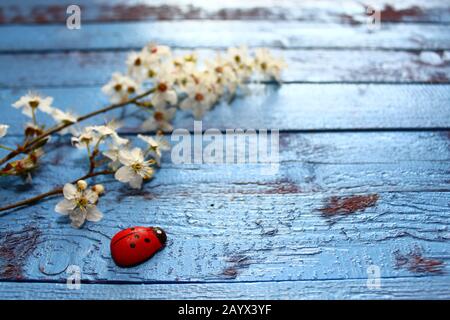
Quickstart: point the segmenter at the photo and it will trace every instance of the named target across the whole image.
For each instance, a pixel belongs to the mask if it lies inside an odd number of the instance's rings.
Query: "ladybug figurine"
[[[119,232],[112,238],[110,246],[112,257],[116,264],[121,267],[128,267],[135,266],[146,261],[154,255],[155,253],[163,248],[167,239],[166,234],[163,229],[156,227],[141,227],[137,226],[135,227],[128,228]]]

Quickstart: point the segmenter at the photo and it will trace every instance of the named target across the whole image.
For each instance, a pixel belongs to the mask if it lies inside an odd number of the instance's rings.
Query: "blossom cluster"
[[[207,59],[201,63],[195,52],[177,56],[173,54],[169,47],[149,44],[140,51],[131,53],[126,60],[127,70],[126,74],[114,73],[111,79],[102,89],[110,98],[113,103],[126,101],[132,94],[139,93],[147,86],[152,86],[155,91],[147,100],[142,102],[142,106],[152,107],[152,114],[142,125],[142,129],[148,131],[161,130],[167,132],[172,130],[171,122],[175,115],[177,108],[191,112],[195,118],[200,118],[215,105],[222,100],[228,100],[235,95],[240,88],[244,88],[251,79],[280,81],[281,72],[285,65],[283,59],[274,57],[268,49],[256,49],[253,56],[246,47],[234,48],[229,48],[225,54],[218,53],[213,59]]]
[[[230,101],[238,92],[247,92],[247,84],[253,79],[257,81],[280,81],[281,73],[285,65],[283,60],[275,57],[266,49],[256,49],[252,55],[246,47],[229,48],[227,52],[218,54],[214,58],[200,62],[195,52],[177,56],[168,47],[150,44],[139,51],[129,54],[126,63],[127,69],[125,73],[116,72],[102,89],[113,105],[122,105],[133,104],[151,114],[141,124],[142,131],[157,131],[155,136],[140,135],[136,136],[146,145],[143,149],[132,145],[130,140],[118,135],[120,123],[114,120],[104,125],[93,125],[79,128],[79,116],[69,111],[64,111],[53,106],[53,98],[30,92],[13,104],[14,108],[21,109],[23,114],[32,119],[25,127],[25,139],[39,138],[45,131],[45,126],[38,123],[38,111],[51,116],[62,129],[55,131],[63,134],[70,133],[72,145],[78,148],[86,150],[89,163],[87,178],[94,177],[102,167],[101,173],[113,174],[116,180],[127,185],[131,188],[140,189],[145,181],[150,180],[161,163],[162,152],[170,149],[169,144],[164,138],[163,132],[169,132],[173,130],[172,122],[178,109],[189,112],[196,118],[200,118],[221,101]],[[99,221],[103,215],[97,208],[99,196],[105,192],[103,184],[89,188],[84,178],[72,183],[67,183],[61,191],[65,198],[55,206],[55,211],[69,217],[74,227],[80,228],[86,221]],[[23,159],[10,162],[0,170],[0,175],[28,175],[37,165],[39,159],[43,154],[43,146],[51,137],[47,137],[29,151]],[[0,139],[6,135],[9,126],[0,124]],[[0,148],[14,150],[5,146],[0,143]]]
[[[77,116],[69,111],[63,111],[53,106],[53,98],[43,96],[33,92],[29,92],[11,105],[17,109],[21,109],[23,114],[31,119],[31,122],[27,122],[25,126],[24,132],[26,140],[41,135],[44,131],[45,126],[39,125],[38,118],[38,113],[41,112],[50,116],[59,124],[64,123],[71,124],[77,122]],[[10,162],[0,170],[0,175],[13,175],[26,177],[27,181],[31,181],[31,172],[37,167],[39,158],[41,158],[44,153],[39,144],[37,147],[29,151],[24,158]],[[0,124],[0,139],[4,137],[7,133],[9,126]],[[61,130],[59,134],[64,134],[68,132],[74,132],[72,128],[65,130]],[[12,148],[0,144],[0,148],[13,151]],[[41,146],[46,143],[49,139],[45,139],[41,142]]]
[[[91,169],[98,168],[105,164],[114,175],[115,179],[135,189],[140,189],[144,181],[149,180],[153,177],[155,171],[154,167],[159,165],[163,151],[169,150],[169,143],[163,138],[163,134],[159,131],[155,137],[143,135],[137,135],[147,146],[143,149],[137,147],[133,147],[130,140],[119,136],[117,132],[119,124],[113,121],[105,125],[87,126],[77,135],[72,137],[72,144],[78,148],[86,149],[89,157]],[[79,210],[75,207],[62,213],[69,215],[71,219],[79,216]],[[92,203],[90,207],[95,207],[96,203]],[[72,200],[65,195],[66,200]],[[97,162],[98,157],[102,158]],[[88,215],[85,219],[89,220]]]
[[[96,185],[89,189],[87,182],[83,180],[79,180],[76,184],[66,183],[63,189],[64,199],[57,204],[55,208],[55,211],[63,215],[69,215],[72,225],[77,228],[81,227],[86,220],[95,222],[100,220],[103,216],[101,212],[96,207],[99,197],[104,191],[104,187],[100,184]]]
[[[23,96],[11,106],[15,107],[13,108],[21,109],[23,114],[31,118],[32,118],[32,122],[26,124],[26,129],[34,129],[33,133],[38,134],[42,132],[43,126],[38,126],[37,115],[37,111],[40,111],[49,115],[58,123],[75,123],[77,120],[77,115],[76,115],[70,111],[64,111],[53,106],[53,97],[45,97],[33,92],[29,92],[29,93]],[[68,132],[61,132],[62,135]]]

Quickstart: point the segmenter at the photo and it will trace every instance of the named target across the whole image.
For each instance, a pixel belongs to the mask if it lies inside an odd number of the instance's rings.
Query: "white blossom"
[[[255,50],[255,63],[256,69],[260,72],[264,79],[274,79],[279,82],[281,81],[281,74],[282,70],[286,65],[283,59],[276,58],[272,55],[268,49],[262,48]]]
[[[212,91],[210,87],[200,80],[199,83],[193,83],[189,84],[186,88],[187,97],[180,103],[180,109],[185,110],[192,110],[194,117],[197,119],[201,118],[206,111],[210,110],[212,106],[216,101],[217,97]]]
[[[167,46],[157,45],[151,43],[144,48],[148,53],[146,62],[147,64],[151,64],[156,62],[160,62],[165,59],[170,58],[172,54],[170,47]]]
[[[237,77],[237,82],[241,83],[249,80],[252,74],[254,65],[254,60],[250,56],[246,47],[244,46],[238,48],[228,48],[228,57]]]
[[[71,220],[73,227],[79,228],[84,224],[85,220],[96,222],[101,220],[103,216],[96,206],[98,199],[98,194],[90,189],[87,189],[87,185],[83,189],[83,184],[76,184],[78,186],[68,183],[63,187],[64,200],[60,201],[55,207],[55,211],[63,215],[68,215]]]
[[[120,126],[121,125],[117,122],[114,121],[110,122],[106,125],[96,126],[92,126],[88,127],[88,129],[98,133],[99,134],[101,138],[106,137],[111,137],[113,141],[113,143],[120,146],[120,145],[124,145],[128,143],[129,141],[128,139],[122,138],[118,135],[116,131]]]
[[[8,125],[0,124],[0,138],[4,137],[7,133],[9,127]]]
[[[140,82],[145,79],[147,75],[146,68],[146,61],[148,61],[148,51],[144,50],[143,50],[139,52],[133,52],[128,55],[126,63],[128,68],[128,75],[134,79],[138,82]]]
[[[174,71],[175,83],[180,91],[184,91],[187,85],[194,80],[193,75],[198,72],[197,69],[197,58],[192,55],[187,55],[189,56],[178,57],[172,60],[174,67]]]
[[[108,165],[114,170],[117,170],[121,165],[120,161],[119,160],[119,154],[120,150],[123,150],[123,147],[118,145],[112,144],[108,145],[108,149],[102,152],[104,156],[110,160],[111,160]]]
[[[165,132],[169,132],[173,130],[173,125],[172,127],[171,122],[174,117],[176,112],[176,108],[172,107],[167,108],[163,107],[155,107],[153,113],[154,114],[142,123],[141,128],[146,131],[154,131],[159,129]]]
[[[166,61],[170,59],[172,55],[170,48],[166,46],[159,46],[154,44],[150,44],[142,50],[145,58],[144,61],[145,74],[147,78],[152,79],[156,77],[160,72],[161,66]]]
[[[109,159],[110,159],[109,165],[114,171],[118,169],[121,165],[120,161],[119,160],[119,154],[120,150],[128,150],[129,148],[129,143],[128,139],[126,144],[116,143],[113,139],[112,142],[108,144],[108,149],[105,151],[103,151],[103,155]]]
[[[197,64],[198,58],[196,53],[193,53],[179,57],[174,58],[172,61],[173,66],[174,66],[178,76],[181,77],[188,75],[194,72],[195,72]]]
[[[112,103],[120,103],[126,101],[130,96],[139,92],[140,88],[139,84],[136,81],[129,77],[118,73],[113,73],[112,78],[106,85],[102,87],[102,91],[109,96]]]
[[[94,145],[95,145],[99,142],[100,136],[98,133],[92,130],[92,127],[85,127],[81,132],[71,138],[72,145],[76,146],[78,148],[83,148],[88,147],[93,144]]]
[[[123,166],[117,170],[115,174],[115,178],[119,181],[123,183],[128,183],[132,188],[139,189],[141,188],[143,181],[152,178],[155,170],[150,166],[155,162],[151,160],[145,160],[143,151],[139,148],[135,148],[130,151],[128,150],[121,150],[119,153],[119,160]]]
[[[81,133],[74,136],[71,140],[73,145],[79,148],[83,148],[92,145],[97,146],[104,142],[106,138],[110,137],[114,144],[118,146],[125,145],[130,141],[128,139],[122,138],[118,135],[116,131],[119,126],[119,123],[115,121],[112,121],[105,125],[89,126],[84,128]]]
[[[77,122],[77,120],[78,116],[75,114],[69,111],[63,111],[59,109],[55,108],[53,108],[50,113],[50,114],[56,122],[73,123]]]
[[[155,91],[151,98],[151,102],[154,107],[166,107],[168,104],[174,106],[177,102],[177,95],[173,87],[175,79],[173,74],[173,70],[167,65],[165,67],[161,68],[161,70],[156,77],[155,82]]]
[[[35,93],[30,92],[22,97],[12,105],[14,107],[18,109],[22,108],[22,113],[29,117],[33,117],[33,115],[37,109],[41,110],[43,112],[50,114],[53,109],[52,107],[53,99],[52,97],[43,97]]]
[[[138,137],[140,139],[147,143],[148,147],[149,153],[156,161],[159,166],[160,164],[161,157],[162,155],[162,151],[165,151],[170,150],[170,146],[168,142],[164,139],[163,135],[157,135],[154,137],[147,136],[139,134]]]
[[[226,90],[230,95],[234,94],[239,84],[237,76],[229,60],[218,54],[213,61],[205,61],[208,68],[215,77],[213,84],[218,95],[224,95]]]
[[[69,111],[63,111],[59,109],[55,108],[53,108],[50,114],[57,123],[65,123],[69,124],[76,123],[77,121],[78,116],[75,114]],[[70,126],[58,132],[60,135],[64,135],[68,133],[75,135],[77,134],[77,130],[72,126]]]

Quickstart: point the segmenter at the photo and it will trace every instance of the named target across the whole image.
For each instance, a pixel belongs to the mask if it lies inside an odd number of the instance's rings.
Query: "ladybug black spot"
[[[145,238],[145,240],[143,240],[147,243],[150,243],[151,242],[149,238]]]
[[[134,238],[139,239],[139,235],[137,233],[135,236],[134,234]]]
[[[130,247],[133,248],[135,248],[136,244],[135,246],[135,243],[130,243]]]
[[[136,229],[134,228],[130,228],[131,231],[134,231]]]

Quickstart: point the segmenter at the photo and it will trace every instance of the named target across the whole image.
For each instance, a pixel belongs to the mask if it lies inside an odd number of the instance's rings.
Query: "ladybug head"
[[[159,240],[161,244],[161,245],[165,245],[167,238],[166,234],[164,230],[158,227],[153,227],[153,230],[156,236]]]

